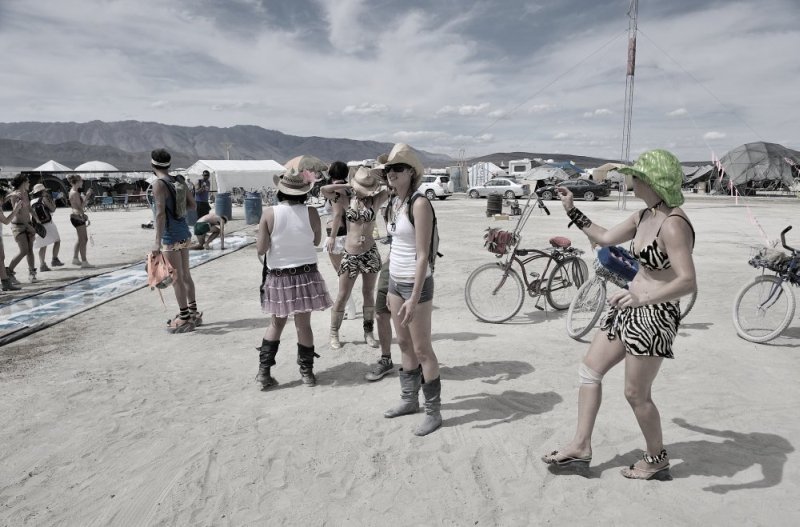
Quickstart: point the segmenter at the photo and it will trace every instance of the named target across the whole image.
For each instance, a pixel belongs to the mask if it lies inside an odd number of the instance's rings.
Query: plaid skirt
[[[315,270],[310,272],[297,274],[280,274],[272,273],[268,274],[263,287],[262,304],[262,312],[281,318],[285,318],[296,313],[305,313],[313,311],[321,311],[331,307],[333,303],[322,275]]]

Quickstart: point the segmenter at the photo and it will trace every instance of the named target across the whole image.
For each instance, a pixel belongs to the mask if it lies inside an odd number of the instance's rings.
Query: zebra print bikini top
[[[674,216],[682,219],[687,222],[692,232],[693,238],[693,245],[694,247],[695,232],[690,222],[684,216],[669,214],[662,223],[652,243],[646,246],[639,252],[635,251],[634,240],[631,241],[630,250],[631,253],[643,267],[651,271],[663,270],[671,268],[671,263],[667,254],[660,250],[658,244],[658,237],[663,227],[663,223],[670,217]],[[639,222],[640,224],[644,215],[649,209],[646,209],[641,212]]]

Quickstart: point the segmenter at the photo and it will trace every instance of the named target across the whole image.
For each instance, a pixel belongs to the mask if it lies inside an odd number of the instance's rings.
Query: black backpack
[[[433,274],[437,257],[445,256],[438,250],[440,238],[439,239],[437,218],[433,206],[429,203],[433,215],[432,226],[432,232],[429,250],[428,262]],[[415,226],[413,207],[414,202],[419,198],[426,196],[416,191],[410,198],[408,206],[408,214],[410,223]],[[388,212],[396,196],[393,196],[386,208],[384,217],[388,226],[389,223],[388,218]]]
[[[37,222],[41,224],[45,224],[52,221],[52,216],[50,211],[46,204],[40,198],[31,204],[31,209],[34,217]]]

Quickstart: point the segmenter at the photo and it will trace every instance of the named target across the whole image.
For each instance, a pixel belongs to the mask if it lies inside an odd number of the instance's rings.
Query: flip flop
[[[583,458],[578,458],[567,456],[560,458],[556,458],[560,452],[554,451],[549,454],[544,455],[541,459],[544,463],[561,467],[573,466],[578,467],[587,467],[591,461],[592,457],[591,455]]]

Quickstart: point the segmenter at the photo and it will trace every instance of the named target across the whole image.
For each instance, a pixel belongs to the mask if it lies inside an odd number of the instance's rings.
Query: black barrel
[[[486,213],[487,217],[502,213],[503,196],[499,195],[489,195],[487,198],[487,206]]]

